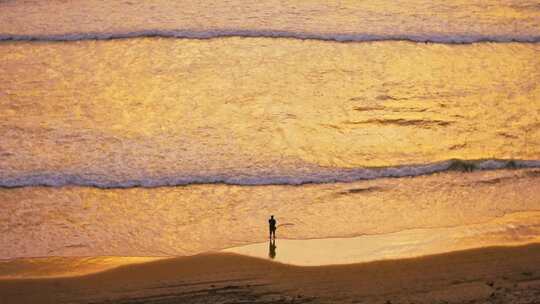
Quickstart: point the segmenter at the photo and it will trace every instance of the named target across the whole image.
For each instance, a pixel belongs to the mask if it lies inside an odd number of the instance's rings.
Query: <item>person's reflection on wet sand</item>
[[[271,239],[269,243],[269,258],[274,259],[276,255],[276,250],[275,239]]]

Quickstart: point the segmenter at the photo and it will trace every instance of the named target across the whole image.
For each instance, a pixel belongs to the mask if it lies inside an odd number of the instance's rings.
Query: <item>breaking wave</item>
[[[513,36],[501,35],[452,35],[448,34],[432,35],[417,35],[413,34],[401,35],[370,34],[364,33],[328,33],[306,32],[298,32],[274,30],[243,30],[235,29],[197,30],[159,30],[148,30],[124,32],[91,32],[75,33],[53,34],[49,35],[43,34],[22,35],[18,34],[0,33],[0,41],[59,41],[104,40],[151,37],[170,38],[207,39],[228,37],[265,38],[283,38],[309,40],[318,40],[338,42],[359,42],[382,41],[397,41],[426,42],[450,44],[466,44],[482,42],[491,42],[504,43],[509,42],[536,43],[540,42],[540,36],[534,35],[517,35]]]
[[[288,170],[287,174],[270,171],[246,172],[212,175],[179,174],[175,176],[164,176],[139,179],[113,180],[109,177],[86,174],[67,174],[47,172],[21,175],[16,177],[0,177],[0,187],[11,188],[37,186],[59,187],[64,186],[81,186],[103,188],[120,188],[143,187],[147,188],[171,186],[180,186],[194,184],[220,184],[253,186],[258,185],[294,185],[348,182],[381,178],[388,178],[411,177],[449,171],[471,172],[481,170],[540,168],[540,160],[504,160],[496,159],[474,160],[460,160],[455,159],[427,164],[407,165],[390,167],[342,168],[315,167],[309,168],[300,168],[296,170]]]

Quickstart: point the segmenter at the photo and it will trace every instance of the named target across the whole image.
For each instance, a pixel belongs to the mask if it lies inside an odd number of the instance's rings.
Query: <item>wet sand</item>
[[[495,247],[455,252],[409,259],[391,260],[358,264],[307,267],[293,266],[230,253],[216,253],[162,260],[141,264],[130,265],[90,275],[63,278],[0,280],[0,303],[536,303],[540,297],[540,244],[518,247]]]
[[[266,242],[256,243],[224,249],[223,251],[248,256],[262,258],[271,258],[278,262],[300,266],[314,266],[362,263],[385,260],[394,260],[419,257],[465,250],[498,246],[517,246],[540,242],[540,212],[533,212],[529,211],[507,214],[496,219],[480,223],[460,226],[403,230],[395,233],[366,235],[356,237],[338,238],[292,239],[278,239],[272,243]],[[278,237],[283,230],[288,228],[279,228]]]

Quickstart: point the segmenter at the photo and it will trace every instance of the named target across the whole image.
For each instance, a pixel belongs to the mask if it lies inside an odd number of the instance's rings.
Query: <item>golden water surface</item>
[[[177,179],[205,181],[220,180],[268,180],[288,176],[316,176],[322,169],[385,166],[425,163],[453,158],[472,159],[487,158],[540,159],[540,55],[538,44],[496,44],[488,43],[464,45],[421,44],[405,42],[337,43],[283,39],[232,38],[211,40],[145,39],[59,43],[3,43],[0,47],[0,129],[3,139],[0,143],[0,175],[5,181],[23,177],[36,183],[73,176],[104,185],[133,180],[169,181]]]

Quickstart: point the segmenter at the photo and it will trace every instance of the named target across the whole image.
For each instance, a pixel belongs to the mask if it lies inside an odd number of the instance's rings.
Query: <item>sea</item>
[[[437,252],[466,248],[540,242],[540,3],[528,0],[366,1],[231,0],[223,1],[0,1],[0,260],[42,257],[162,257],[191,255],[268,241],[268,216],[275,215],[279,223],[278,238],[290,240],[354,238],[369,247],[374,236],[388,240],[361,254],[379,257],[381,252],[398,253],[446,240]],[[414,244],[393,236],[421,230]]]

